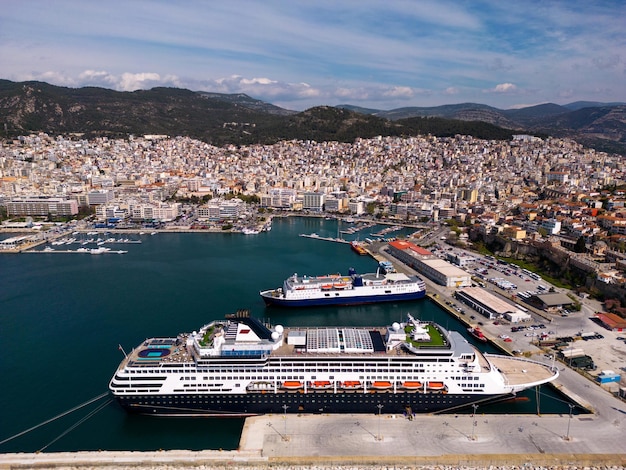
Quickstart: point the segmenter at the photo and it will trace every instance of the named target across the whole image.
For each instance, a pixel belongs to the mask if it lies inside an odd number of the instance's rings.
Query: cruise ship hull
[[[326,297],[302,299],[287,299],[282,296],[277,294],[275,290],[269,290],[260,292],[266,306],[291,307],[339,306],[358,305],[374,303],[407,301],[416,300],[424,298],[426,294],[425,290],[413,292],[394,294],[370,295],[339,295]]]
[[[340,393],[328,392],[302,393],[300,390],[280,393],[236,394],[213,394],[120,396],[116,397],[121,406],[131,413],[171,416],[245,416],[275,413],[378,413],[378,405],[382,405],[381,411],[385,413],[400,414],[409,413],[435,413],[461,409],[476,403],[485,403],[507,398],[513,395],[493,395],[426,393],[415,391],[391,392],[369,391],[365,393],[355,391]]]

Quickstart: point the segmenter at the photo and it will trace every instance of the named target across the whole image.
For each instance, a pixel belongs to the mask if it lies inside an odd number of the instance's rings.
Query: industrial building
[[[454,287],[458,288],[462,287],[471,286],[472,282],[470,274],[444,260],[439,259],[433,253],[405,240],[397,240],[389,243],[389,253],[404,263],[438,284],[448,287]]]
[[[455,292],[455,297],[489,319],[503,318],[513,323],[531,320],[531,315],[527,312],[525,312],[518,306],[513,305],[494,295],[482,288],[478,287],[469,287]]]

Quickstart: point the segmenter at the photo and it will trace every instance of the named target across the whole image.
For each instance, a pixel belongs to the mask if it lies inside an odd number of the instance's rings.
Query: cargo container
[[[611,370],[604,370],[599,374],[597,378],[598,382],[602,384],[606,383],[619,382],[621,378],[620,375]]]

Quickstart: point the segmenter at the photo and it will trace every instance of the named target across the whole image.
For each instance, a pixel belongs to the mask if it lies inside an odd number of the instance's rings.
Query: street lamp
[[[284,404],[282,407],[284,411],[284,440],[287,440],[287,423],[286,412],[288,408],[288,405]]]
[[[567,432],[565,437],[563,438],[566,440],[570,440],[570,426],[572,415],[573,408],[574,406],[570,403],[568,403],[569,409],[569,415],[568,419]]]
[[[475,418],[476,410],[478,407],[478,405],[476,404],[472,404],[473,409],[472,418],[472,431],[471,440],[475,440],[475,430],[476,422]]]
[[[384,406],[384,405],[379,403],[377,406],[378,410],[378,431],[377,440],[382,440],[382,437],[380,431],[380,427],[381,411]]]

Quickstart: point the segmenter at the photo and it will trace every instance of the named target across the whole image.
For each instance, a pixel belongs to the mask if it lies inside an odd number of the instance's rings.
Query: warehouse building
[[[470,286],[472,283],[470,274],[444,260],[439,259],[433,253],[405,240],[397,240],[389,243],[389,253],[404,263],[438,284],[448,287],[454,287],[458,288],[463,287]]]
[[[531,320],[531,315],[523,311],[518,307],[509,303],[502,299],[479,287],[469,287],[455,292],[455,297],[472,308],[482,315],[490,319],[503,318],[513,323]]]

